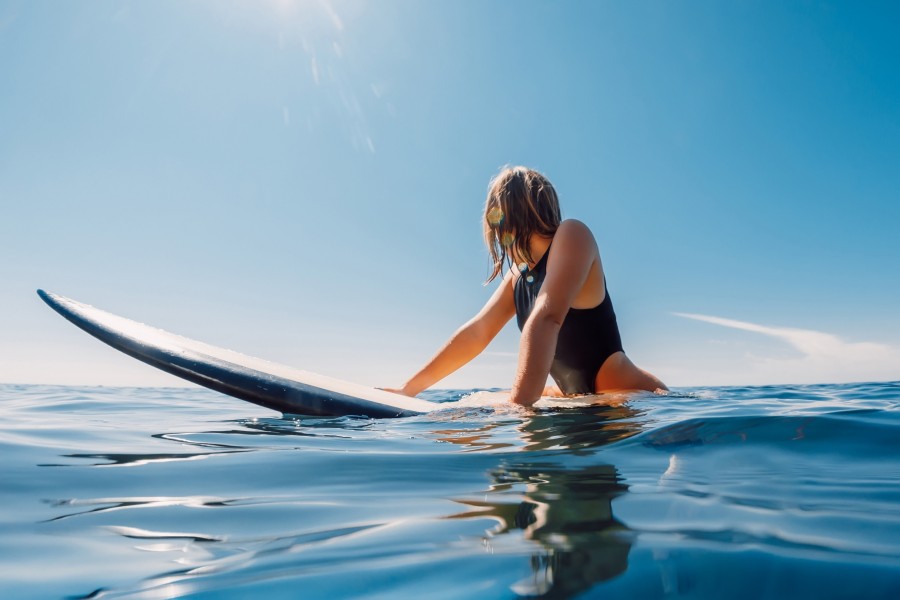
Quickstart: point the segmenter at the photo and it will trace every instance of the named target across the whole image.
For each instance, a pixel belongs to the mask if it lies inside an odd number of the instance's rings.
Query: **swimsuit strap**
[[[538,271],[541,266],[544,265],[544,269],[546,268],[545,265],[546,261],[547,261],[550,249],[552,246],[552,241],[551,241],[541,259],[535,263],[534,267],[530,269],[526,269],[526,271],[533,274]]]

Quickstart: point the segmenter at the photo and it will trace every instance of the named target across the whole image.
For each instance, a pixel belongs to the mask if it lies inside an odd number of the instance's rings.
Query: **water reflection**
[[[438,441],[459,445],[466,451],[486,451],[519,447],[523,451],[559,450],[574,455],[592,455],[596,449],[637,434],[643,430],[640,422],[645,412],[625,404],[612,406],[590,406],[572,410],[537,412],[524,420],[494,420],[476,425],[470,422],[460,424],[455,428],[447,427],[433,430],[432,434]]]
[[[102,467],[134,467],[157,463],[202,460],[212,456],[244,452],[248,450],[230,450],[221,452],[187,453],[75,453],[60,455],[65,458],[84,459],[103,462],[92,462],[88,464],[42,463],[35,466],[42,467],[72,467],[79,466]]]
[[[196,497],[141,497],[119,498],[101,498],[81,500],[73,499],[44,501],[56,507],[88,507],[83,510],[78,510],[45,520],[44,522],[52,522],[90,514],[133,509],[158,508],[162,507],[179,506],[199,508],[215,508],[233,506],[246,502],[239,499],[227,499],[212,497]]]
[[[196,432],[151,434],[154,440],[196,449],[196,454],[83,454],[77,458],[103,459],[102,464],[131,465],[174,460],[181,474],[184,460],[263,449],[290,452],[286,455],[268,454],[254,462],[253,453],[240,460],[259,466],[260,477],[252,488],[254,497],[222,498],[193,494],[189,485],[184,496],[132,497],[127,492],[57,503],[66,513],[49,521],[94,515],[94,522],[130,541],[138,540],[135,550],[158,553],[144,582],[106,594],[163,593],[176,587],[184,592],[312,578],[323,569],[381,572],[387,567],[399,572],[416,559],[425,564],[458,556],[467,561],[479,556],[473,545],[481,541],[512,570],[500,585],[523,597],[570,598],[626,571],[633,535],[613,514],[612,500],[629,490],[614,466],[599,463],[597,449],[640,432],[640,411],[621,405],[535,413],[524,419],[521,413],[493,413],[463,422],[416,420],[405,421],[268,419]],[[284,487],[281,478],[264,474],[275,459],[283,467],[308,458],[293,451],[302,446],[340,450],[329,464],[347,468],[347,476],[318,481],[312,498],[304,485]],[[225,489],[237,496],[228,468],[193,471],[203,489]],[[432,448],[434,438],[456,445],[449,453],[446,445],[425,459],[415,453],[394,450],[411,434],[417,439],[411,448]],[[221,515],[204,512],[205,520],[185,519],[174,507],[213,508]],[[423,509],[420,495],[414,503],[406,495],[415,483],[436,503]],[[355,473],[367,475],[357,484],[370,493],[362,495],[345,483]],[[489,474],[488,492],[474,498],[468,493],[483,486],[482,473]],[[449,489],[441,473],[466,473]],[[447,497],[466,509],[447,518]],[[173,571],[165,559],[175,556],[180,566]],[[484,532],[485,517],[497,524]],[[440,550],[423,553],[423,544]],[[523,567],[530,575],[519,581]],[[387,470],[403,475],[387,477]],[[469,543],[456,544],[462,535]]]
[[[493,518],[499,524],[486,533],[486,544],[491,551],[502,551],[506,545],[502,536],[521,532],[523,537],[540,545],[541,550],[531,556],[532,576],[513,585],[512,590],[521,596],[569,597],[588,589],[596,583],[615,577],[626,570],[631,541],[628,528],[614,517],[611,501],[628,490],[613,465],[596,465],[574,470],[551,464],[534,464],[513,462],[490,472],[492,487],[484,500],[458,500],[472,510],[447,517],[452,519]],[[510,545],[518,547],[516,541],[512,540]]]
[[[460,429],[446,428],[433,430],[432,433],[438,441],[450,443],[463,447],[465,451],[488,451],[514,447],[516,445],[515,440],[504,440],[502,434],[509,423],[501,421],[487,423],[477,427],[470,426]]]
[[[483,499],[459,499],[469,510],[447,517],[451,519],[493,518],[498,524],[485,534],[485,543],[490,552],[503,552],[507,547],[519,551],[518,535],[537,544],[539,549],[530,556],[531,576],[514,584],[511,589],[520,596],[552,598],[572,597],[626,571],[633,536],[627,526],[614,517],[611,501],[628,491],[628,487],[612,464],[594,464],[572,467],[553,459],[555,449],[571,463],[571,457],[589,456],[595,449],[639,433],[641,429],[635,420],[639,412],[624,405],[550,414],[536,414],[516,427],[526,451],[542,451],[539,455],[527,452],[513,454],[490,472],[491,486]],[[471,443],[456,436],[453,443]]]
[[[643,429],[638,420],[643,412],[628,405],[623,404],[616,406],[595,406],[579,410],[537,414],[523,422],[517,429],[524,443],[524,450],[533,451],[555,449],[563,450],[570,454],[583,455],[592,454],[593,450],[640,433]]]
[[[93,461],[86,464],[82,462],[64,463],[39,463],[38,467],[133,467],[159,463],[201,460],[216,456],[263,450],[268,447],[260,443],[253,443],[253,437],[280,439],[290,436],[305,438],[351,439],[349,435],[331,434],[315,428],[300,429],[294,419],[257,419],[239,422],[242,428],[220,429],[182,433],[154,433],[148,437],[185,446],[200,448],[207,451],[183,453],[159,452],[109,453],[105,452],[61,454],[60,457]],[[357,419],[358,424],[352,419],[344,417],[338,419],[321,419],[311,425],[328,426],[334,429],[348,431],[365,428],[371,423],[371,419]],[[222,440],[233,437],[242,443],[237,444],[211,440]]]

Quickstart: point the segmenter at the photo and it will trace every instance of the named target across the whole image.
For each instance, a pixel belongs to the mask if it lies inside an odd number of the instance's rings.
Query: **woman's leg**
[[[667,391],[668,389],[663,382],[650,373],[639,368],[622,352],[616,352],[605,361],[598,372],[595,381],[595,389],[598,393],[616,390],[645,390],[654,392],[658,390]]]

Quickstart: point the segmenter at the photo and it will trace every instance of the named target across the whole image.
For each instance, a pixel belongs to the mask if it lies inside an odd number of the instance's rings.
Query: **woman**
[[[397,392],[413,396],[452,373],[482,352],[507,322],[515,315],[522,334],[517,371],[511,393],[512,402],[529,407],[543,395],[575,395],[627,390],[668,390],[659,379],[634,365],[624,353],[611,300],[607,291],[603,267],[595,239],[587,226],[576,220],[561,220],[558,198],[552,184],[540,173],[524,167],[512,167],[504,170],[491,181],[485,207],[484,235],[494,265],[488,283],[502,274],[504,263],[509,266],[500,286],[476,316],[459,328],[439,352]],[[555,380],[559,389],[545,389],[548,374]]]

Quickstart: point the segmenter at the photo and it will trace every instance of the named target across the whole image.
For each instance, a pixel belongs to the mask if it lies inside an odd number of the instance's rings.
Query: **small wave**
[[[870,449],[881,453],[890,448],[900,448],[900,413],[892,411],[872,410],[853,410],[820,415],[798,416],[793,415],[737,416],[694,418],[662,426],[638,435],[621,444],[638,445],[669,451],[676,448],[744,444],[803,444],[803,452],[808,452],[811,445],[826,446],[836,451],[844,452],[856,449]]]

